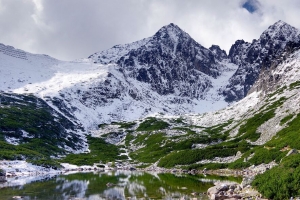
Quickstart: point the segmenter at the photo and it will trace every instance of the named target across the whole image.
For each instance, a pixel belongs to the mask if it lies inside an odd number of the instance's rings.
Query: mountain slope
[[[106,51],[93,54],[89,58],[71,62],[64,62],[49,58],[48,60],[42,56],[36,55],[37,59],[25,60],[18,60],[13,57],[0,53],[3,62],[2,69],[8,75],[2,81],[8,83],[0,86],[2,91],[9,91],[17,93],[32,93],[47,101],[50,106],[74,122],[83,124],[84,128],[96,128],[99,123],[124,120],[132,120],[158,113],[173,114],[179,114],[193,112],[204,112],[221,108],[227,105],[219,90],[228,80],[238,67],[228,61],[226,53],[216,46],[206,49],[195,41],[177,26],[172,23],[160,29],[154,36],[130,44],[118,45]],[[5,65],[9,61],[11,65]],[[76,117],[71,119],[72,114]],[[16,69],[18,72],[11,71]]]
[[[293,152],[299,151],[300,147],[297,141],[298,133],[300,109],[299,101],[300,83],[300,42],[288,42],[281,55],[271,62],[271,66],[267,70],[262,70],[250,94],[243,99],[223,109],[213,112],[172,116],[157,115],[153,117],[128,123],[121,122],[108,125],[103,124],[98,130],[93,132],[93,136],[102,137],[112,144],[126,145],[130,157],[141,162],[145,165],[151,165],[152,170],[158,166],[163,167],[198,168],[203,169],[204,167],[215,168],[227,167],[232,168],[243,168],[253,165],[267,164],[273,160],[278,164],[287,155],[288,151],[294,149]]]
[[[299,34],[299,30],[282,21],[278,21],[263,32],[258,40],[253,40],[253,43],[248,43],[242,40],[238,40],[231,48],[229,54],[230,61],[240,66],[235,73],[230,79],[229,83],[223,93],[226,98],[226,100],[230,102],[239,100],[245,97],[258,78],[260,72],[262,68],[269,68],[272,61],[277,57],[281,55],[284,50],[286,44],[291,41],[298,42],[300,38]]]

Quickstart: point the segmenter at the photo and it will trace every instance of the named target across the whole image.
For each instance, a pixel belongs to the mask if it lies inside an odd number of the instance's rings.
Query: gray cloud
[[[299,0],[269,0],[251,1],[256,3],[258,11],[250,13],[243,5],[250,0],[232,0],[228,1],[218,0],[191,0],[187,1],[179,0],[83,0],[0,0],[0,43],[11,45],[30,52],[47,54],[60,59],[69,60],[85,57],[95,52],[109,48],[117,44],[129,43],[152,35],[161,27],[172,22],[178,25],[198,42],[206,47],[216,44],[228,51],[231,45],[238,39],[244,39],[248,41],[258,37],[267,27],[280,19],[300,29],[299,13],[300,5]]]

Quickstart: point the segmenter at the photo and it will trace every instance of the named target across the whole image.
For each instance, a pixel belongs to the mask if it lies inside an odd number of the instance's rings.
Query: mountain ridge
[[[231,61],[239,66],[237,71],[229,81],[230,83],[225,87],[230,91],[228,92],[225,90],[223,93],[227,101],[234,101],[239,100],[246,96],[248,92],[251,88],[257,79],[259,75],[261,69],[264,64],[264,68],[265,67],[270,65],[270,60],[272,60],[279,56],[284,50],[286,43],[294,41],[299,41],[300,37],[300,33],[298,29],[280,20],[272,25],[268,27],[268,29],[263,32],[258,40],[253,40],[252,44],[241,40],[237,40],[231,48],[229,52],[229,56]]]
[[[122,120],[131,120],[157,113],[162,113],[174,115],[195,112],[205,112],[220,109],[245,96],[250,90],[259,76],[263,62],[265,67],[269,60],[275,57],[274,52],[278,57],[283,51],[284,45],[290,41],[296,40],[299,34],[298,30],[282,21],[278,21],[261,34],[260,38],[250,43],[238,39],[232,46],[228,54],[217,45],[212,45],[208,50],[193,39],[176,25],[172,23],[161,28],[152,36],[133,43],[115,46],[110,49],[95,53],[87,58],[71,62],[56,61],[54,62],[40,61],[45,67],[38,71],[28,74],[21,68],[19,74],[26,74],[26,77],[13,78],[14,72],[10,72],[12,80],[6,80],[0,90],[21,93],[33,93],[42,98],[48,97],[48,104],[66,116],[75,115],[78,123],[82,123],[87,128],[95,128],[98,123]],[[16,61],[16,66],[22,65]],[[5,86],[10,81],[10,86]],[[277,44],[271,44],[274,40]],[[13,70],[7,67],[7,71]],[[94,117],[87,119],[89,115]]]

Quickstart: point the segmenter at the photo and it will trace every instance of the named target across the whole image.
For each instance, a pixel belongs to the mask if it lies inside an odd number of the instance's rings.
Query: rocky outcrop
[[[220,61],[221,61],[228,58],[228,57],[225,50],[223,50],[217,45],[213,45],[208,49],[211,50],[213,54],[214,54],[216,59]]]
[[[284,73],[278,73],[278,66],[282,65],[286,60],[288,57],[292,56],[292,54],[300,49],[300,43],[299,41],[293,42],[295,41],[291,42],[288,42],[285,47],[284,51],[278,56],[274,59],[270,60],[266,60],[266,61],[262,63],[262,66],[257,80],[253,86],[248,92],[248,94],[257,91],[271,92],[276,90],[277,89],[281,86],[280,84],[282,80],[286,78],[285,76],[286,72],[289,72],[286,70],[291,70],[291,68],[287,69],[285,69]]]
[[[161,95],[165,95],[174,94],[179,96],[200,99],[204,97],[204,93],[211,87],[211,82],[208,77],[217,78],[221,73],[220,69],[224,67],[219,62],[227,58],[226,52],[214,44],[209,50],[198,43],[176,25],[172,23],[163,27],[153,36],[131,44],[121,45],[116,46],[109,50],[93,54],[89,57],[93,62],[100,63],[114,63],[120,66],[120,71],[125,77],[134,79],[141,82],[147,83],[151,85],[151,89]]]
[[[247,185],[247,187],[241,187],[243,186],[236,183],[226,182],[216,182],[214,186],[208,189],[207,194],[210,200],[230,200],[247,199],[256,200],[258,199],[263,200],[258,192]]]
[[[6,182],[6,174],[4,170],[0,169],[0,182]]]
[[[243,190],[242,189],[238,184],[232,183],[223,183],[217,182],[214,186],[208,189],[207,194],[211,200],[231,199],[233,200],[236,199],[240,199],[243,197],[239,194],[238,193]]]
[[[230,80],[223,93],[225,97],[226,101],[230,102],[239,100],[243,98],[247,95],[249,91],[258,79],[262,71],[264,73],[274,66],[274,60],[282,55],[285,49],[286,45],[290,42],[294,42],[299,41],[299,30],[282,21],[277,21],[274,25],[270,26],[267,30],[263,32],[258,40],[253,40],[252,43],[248,43],[242,40],[238,40],[231,48],[229,54],[229,59],[240,67],[238,69],[235,73]],[[276,82],[277,77],[274,77]]]

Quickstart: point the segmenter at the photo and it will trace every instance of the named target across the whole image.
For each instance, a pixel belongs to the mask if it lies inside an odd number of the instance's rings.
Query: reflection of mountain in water
[[[183,197],[188,199],[194,197],[190,194],[194,192],[201,193],[206,192],[208,188],[212,186],[212,182],[199,181],[201,180],[218,179],[215,177],[205,177],[202,175],[184,175],[177,176],[173,174],[152,174],[141,172],[110,172],[106,173],[80,173],[65,175],[42,182],[34,182],[23,186],[16,190],[13,188],[7,188],[4,193],[0,192],[0,199],[8,199],[13,196],[20,195],[24,196],[27,200],[36,199],[50,199],[54,200],[63,199],[73,199],[77,198],[82,199],[91,199],[95,200],[106,199],[137,199],[141,198],[160,199],[179,199]],[[232,180],[240,181],[237,178]],[[225,178],[229,181],[233,179]],[[225,179],[221,177],[220,181]],[[106,185],[110,182],[110,186]],[[207,197],[203,196],[202,199]]]

